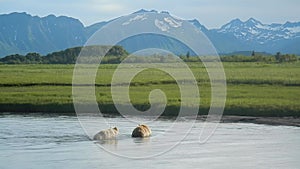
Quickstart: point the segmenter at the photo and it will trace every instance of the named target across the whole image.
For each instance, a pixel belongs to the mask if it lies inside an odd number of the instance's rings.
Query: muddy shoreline
[[[222,123],[250,123],[259,124],[272,125],[277,126],[275,125],[293,126],[300,127],[300,117],[294,117],[290,116],[282,117],[269,117],[251,116],[247,116],[227,115],[223,115],[220,121]],[[3,118],[4,116],[11,115],[20,115],[25,117],[28,116],[53,117],[62,116],[69,116],[73,117],[77,115],[74,113],[30,113],[10,112],[0,112],[0,118]],[[207,120],[207,115],[198,115],[196,120],[202,121],[219,122],[218,118],[213,117],[209,120]],[[177,116],[160,116],[159,119],[171,120],[176,120]],[[120,115],[118,114],[104,114],[104,117],[108,117],[112,118],[116,117],[120,117]],[[196,119],[193,117],[187,116],[182,118],[187,120],[189,119],[191,120]],[[94,114],[89,114],[91,115],[96,115]],[[88,114],[87,114],[88,117],[90,115]]]
[[[224,116],[223,116],[220,122],[223,123],[250,123],[259,124],[272,125],[276,125],[293,126],[300,127],[300,118],[298,117],[263,117],[245,116],[236,116],[226,115]],[[197,120],[198,119],[201,120],[205,120],[206,118],[206,116],[198,116]]]

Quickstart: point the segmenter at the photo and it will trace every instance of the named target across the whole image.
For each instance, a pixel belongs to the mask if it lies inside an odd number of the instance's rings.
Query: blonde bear
[[[146,125],[143,124],[139,125],[134,129],[132,133],[132,137],[142,137],[140,138],[149,137],[151,135],[151,131],[149,127]]]
[[[115,128],[112,128],[98,132],[94,137],[93,139],[95,140],[99,140],[112,139],[116,137],[119,133],[119,131],[117,127],[113,127]]]

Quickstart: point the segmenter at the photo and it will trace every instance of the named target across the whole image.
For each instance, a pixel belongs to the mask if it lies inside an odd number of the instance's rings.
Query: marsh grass
[[[300,92],[300,62],[290,63],[273,64],[259,63],[224,63],[227,82],[227,96],[226,105],[224,113],[228,115],[277,116],[300,116],[300,104],[299,100]],[[0,65],[0,112],[36,112],[59,113],[67,113],[74,114],[74,110],[72,96],[72,78],[74,65]],[[164,72],[154,69],[147,69],[136,76],[130,84],[130,98],[134,106],[140,110],[147,110],[150,105],[148,100],[150,91],[154,89],[160,89],[165,92],[168,102],[163,115],[169,116],[173,116],[177,115],[181,102],[178,87],[175,80],[170,76]],[[110,84],[112,77],[117,65],[106,64],[99,67],[96,82],[96,95],[100,110],[105,113],[118,113],[113,104],[110,92]],[[198,63],[188,63],[197,80],[200,92],[200,103],[199,114],[207,114],[210,104],[210,97],[211,93],[209,79],[204,66]],[[176,71],[181,71],[179,67]]]

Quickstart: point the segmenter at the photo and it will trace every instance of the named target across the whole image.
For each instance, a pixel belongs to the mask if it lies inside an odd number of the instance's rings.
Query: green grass
[[[230,115],[271,116],[300,116],[300,104],[299,100],[300,92],[300,62],[293,63],[272,64],[258,63],[224,63],[225,71],[227,79],[227,96],[226,101],[225,114]],[[0,65],[0,112],[24,112],[73,113],[74,111],[72,100],[72,78],[74,65]],[[133,104],[137,109],[144,110],[150,107],[148,98],[150,91],[154,89],[160,89],[165,92],[168,102],[164,115],[174,115],[177,113],[181,103],[179,91],[174,79],[164,72],[153,69],[149,69],[138,74],[131,83],[130,92],[130,98]],[[99,66],[96,82],[97,85],[96,90],[97,101],[102,112],[109,113],[118,113],[115,108],[112,101],[109,84],[117,65],[107,65]],[[188,63],[198,82],[201,97],[200,102],[199,114],[207,114],[210,104],[210,97],[211,93],[209,79],[204,66],[198,63]],[[174,71],[182,71],[180,67]],[[131,69],[129,64],[128,70]]]

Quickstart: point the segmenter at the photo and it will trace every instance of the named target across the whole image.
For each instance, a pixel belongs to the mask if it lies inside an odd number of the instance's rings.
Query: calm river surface
[[[160,140],[169,127],[175,122],[171,120],[159,120],[149,125],[154,135],[148,139],[134,139],[129,136],[137,123],[121,118],[106,118],[107,126],[117,126],[120,130],[120,134],[116,140],[111,140],[104,142],[98,142],[90,141],[88,136],[85,133],[76,117],[58,116],[54,117],[36,116],[2,115],[0,118],[0,169],[51,169],[56,168],[85,169],[128,168],[132,169],[149,168],[224,168],[300,168],[300,128],[287,126],[274,126],[243,123],[220,123],[213,136],[204,144],[199,144],[199,136],[203,122],[196,122],[191,130],[189,135],[180,142],[183,132],[178,132],[178,137]],[[181,120],[179,125],[183,126],[192,123],[188,120]],[[88,130],[92,133],[101,130],[96,124],[95,127]]]

